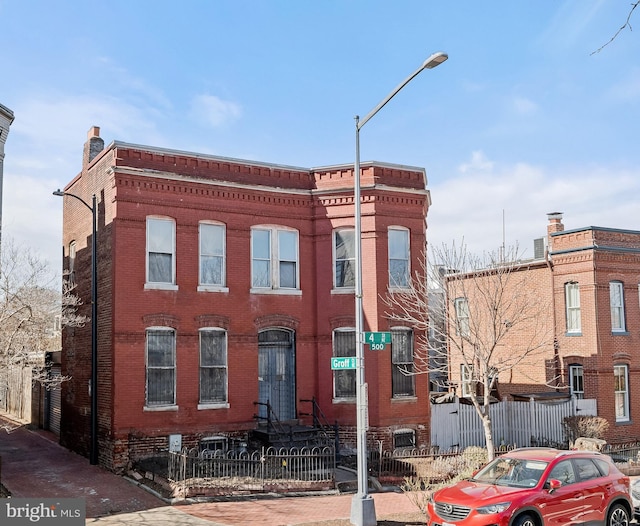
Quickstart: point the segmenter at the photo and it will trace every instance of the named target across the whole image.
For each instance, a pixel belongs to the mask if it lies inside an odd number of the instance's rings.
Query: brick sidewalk
[[[57,443],[57,438],[50,433],[41,431],[32,431],[24,427],[20,427],[11,432],[0,431],[0,455],[2,459],[1,483],[11,492],[13,497],[22,498],[35,497],[48,498],[53,497],[68,498],[85,497],[87,517],[96,517],[118,513],[139,511],[166,505],[166,503],[145,490],[102,468],[89,464],[89,460],[64,448]]]
[[[280,497],[268,499],[257,499],[238,502],[217,502],[173,507],[193,516],[226,526],[283,526],[323,524],[327,521],[337,521],[331,524],[349,524],[353,495],[328,495],[326,496],[292,497]],[[377,520],[391,519],[402,516],[404,520],[397,525],[424,524],[424,517],[419,514],[415,506],[404,493],[376,493],[371,496],[374,500]]]

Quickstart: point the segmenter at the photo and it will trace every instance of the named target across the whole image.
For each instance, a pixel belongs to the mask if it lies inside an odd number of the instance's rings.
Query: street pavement
[[[102,526],[122,526],[126,525],[147,526],[251,526],[255,525],[268,526],[304,525],[333,520],[349,520],[353,496],[348,494],[335,494],[297,497],[259,497],[230,501],[171,505],[166,501],[126,478],[114,474],[98,466],[90,465],[87,459],[64,448],[57,443],[57,437],[46,431],[29,429],[23,426],[9,433],[0,429],[0,455],[1,461],[0,482],[17,498],[84,498],[86,503],[87,524]],[[405,494],[389,492],[372,494],[378,520],[403,514],[415,514],[417,509]],[[9,417],[0,413],[0,424]]]

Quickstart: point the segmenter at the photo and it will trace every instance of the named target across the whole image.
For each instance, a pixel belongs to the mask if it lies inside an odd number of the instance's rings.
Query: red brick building
[[[537,356],[537,365],[526,361],[498,378],[500,396],[552,391],[597,400],[599,416],[606,418],[610,426],[606,439],[610,442],[637,440],[640,436],[640,407],[633,403],[633,395],[640,392],[640,290],[640,231],[593,227],[565,230],[561,213],[548,214],[547,247],[533,261],[523,264],[520,271],[531,275],[528,285],[543,304],[549,305],[546,318],[541,321],[549,326],[553,337]],[[460,364],[453,355],[450,367],[452,382],[464,391]],[[529,338],[531,334],[515,333],[503,343],[507,353],[513,338]],[[475,307],[469,302],[469,311]]]
[[[267,401],[280,421],[308,421],[313,398],[329,421],[338,424],[343,445],[355,447],[355,370],[331,371],[331,356],[355,356],[353,165],[305,169],[115,142],[105,147],[96,127],[90,129],[81,172],[63,190],[90,202],[93,194],[97,196],[98,228],[98,434],[100,463],[116,471],[126,468],[129,462],[169,447],[169,437],[194,446],[204,437],[242,437],[257,426],[255,415],[266,417]],[[392,448],[396,437],[426,446],[429,418],[427,376],[404,376],[398,369],[413,361],[413,335],[410,327],[390,327],[377,297],[382,293],[407,286],[411,268],[416,268],[426,240],[426,216],[430,200],[424,169],[380,163],[361,164],[363,281],[365,330],[393,331],[393,345],[380,352],[366,351],[370,436]],[[62,395],[61,444],[87,456],[90,443],[90,326],[64,331],[62,373],[70,376]],[[88,313],[90,304],[91,214],[77,199],[65,197],[63,213],[64,267],[70,270]]]

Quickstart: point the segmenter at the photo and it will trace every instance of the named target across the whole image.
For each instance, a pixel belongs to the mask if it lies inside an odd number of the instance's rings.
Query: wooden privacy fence
[[[593,399],[573,399],[558,401],[512,401],[506,400],[490,405],[493,438],[495,445],[506,444],[516,444],[520,447],[539,445],[553,445],[566,443],[562,425],[564,417],[579,415],[597,415],[597,401]],[[457,398],[453,403],[431,404],[431,445],[446,450],[455,447],[462,449],[471,446],[485,446],[485,437],[482,422],[473,405],[462,403]]]
[[[28,367],[13,365],[7,365],[0,374],[0,408],[18,419],[30,421],[31,417],[32,379],[32,369]]]
[[[196,448],[186,449],[181,452],[169,452],[168,477],[174,488],[174,495],[181,496],[251,493],[269,491],[295,491],[333,489],[335,485],[336,454],[333,447],[274,448],[269,447],[256,451],[248,452],[199,450]]]

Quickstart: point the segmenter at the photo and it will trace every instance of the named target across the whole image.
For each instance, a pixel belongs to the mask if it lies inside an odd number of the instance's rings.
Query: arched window
[[[199,284],[202,290],[210,287],[217,288],[225,287],[226,279],[226,228],[224,224],[204,221],[199,223]]]
[[[174,220],[169,218],[153,217],[147,217],[147,271],[146,284],[148,288],[164,288],[168,285],[169,286],[175,285],[175,237],[176,229]]]
[[[580,295],[580,291],[578,283],[574,282],[569,282],[565,284],[566,325],[567,333],[581,333],[581,318]]]
[[[72,286],[76,284],[75,275],[76,251],[77,246],[76,245],[76,241],[72,240],[69,244],[69,249],[68,272],[68,280],[70,285]]]
[[[226,405],[228,401],[228,389],[227,334],[225,330],[217,328],[204,328],[199,331],[200,365],[200,404],[205,405],[217,405],[222,404]]]
[[[609,285],[610,289],[611,326],[612,332],[626,332],[625,321],[624,298],[624,287],[622,282],[618,281],[611,281]]]
[[[334,288],[339,289],[353,289],[355,286],[355,273],[356,269],[355,252],[355,233],[354,229],[344,229],[334,230],[333,235],[333,252]]]
[[[257,292],[261,289],[289,289],[294,290],[299,289],[299,250],[298,231],[284,227],[266,226],[256,226],[251,229],[252,285],[253,292]]]
[[[389,278],[389,288],[405,288],[409,287],[410,268],[410,243],[409,230],[401,227],[390,227],[388,230],[388,256]]]
[[[579,364],[573,364],[569,366],[569,371],[570,393],[574,396],[579,399],[584,399],[584,373],[583,366]]]
[[[629,371],[628,365],[614,365],[614,394],[615,416],[616,422],[624,422],[629,421],[630,417],[629,406],[629,389],[628,387]]]
[[[174,329],[167,327],[153,327],[146,330],[146,406],[150,408],[166,406],[174,406],[176,402],[176,344],[176,334]]]
[[[413,343],[413,331],[407,328],[397,328],[391,330],[392,346],[391,350],[392,364],[392,396],[396,398],[415,396],[414,356]]]
[[[334,398],[339,399],[354,399],[356,396],[356,369],[340,369],[333,371],[334,375]],[[356,340],[354,328],[340,328],[333,331],[333,357],[339,358],[346,357],[356,357]]]

